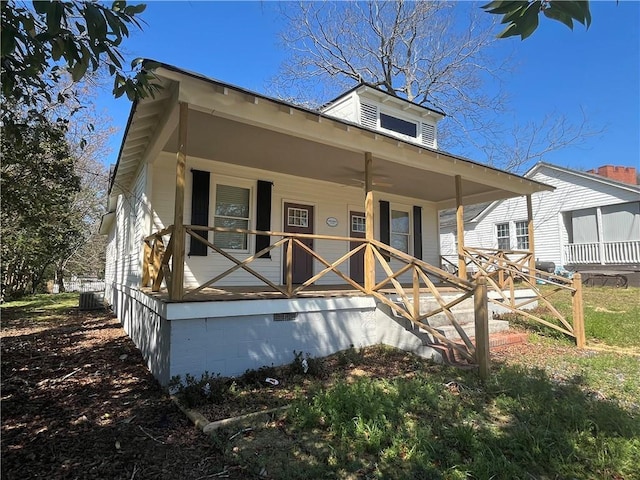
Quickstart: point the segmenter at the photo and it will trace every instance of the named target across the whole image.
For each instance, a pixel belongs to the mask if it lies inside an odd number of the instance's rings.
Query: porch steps
[[[457,321],[470,338],[475,336],[475,318],[473,296],[454,306],[451,310]],[[447,338],[454,341],[461,339],[460,334],[450,322],[445,313],[439,313],[428,318],[427,323]],[[435,343],[427,331],[412,324],[409,320],[398,314],[392,311],[392,317],[406,329],[422,339],[425,345]],[[420,312],[424,313],[435,310],[441,306],[433,295],[428,293],[422,293],[420,297]],[[492,334],[508,331],[509,327],[508,321],[502,320],[498,320],[489,318],[489,333]],[[441,294],[443,300],[448,303],[456,299],[459,295],[453,294]],[[403,306],[403,300],[398,296],[393,295],[389,298],[396,304]],[[410,302],[413,300],[412,296],[407,296]]]

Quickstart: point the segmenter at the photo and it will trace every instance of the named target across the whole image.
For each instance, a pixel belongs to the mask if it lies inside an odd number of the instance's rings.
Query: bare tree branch
[[[577,144],[582,139],[600,133],[585,120],[579,125],[572,125],[565,116],[548,117],[537,125],[531,122],[511,128],[505,126],[509,106],[501,80],[507,78],[514,63],[494,33],[495,20],[476,7],[462,8],[451,2],[380,1],[365,2],[320,2],[282,3],[282,12],[288,22],[287,28],[281,35],[281,40],[291,54],[282,65],[278,77],[272,80],[271,90],[276,96],[311,107],[319,105],[317,100],[331,98],[361,81],[418,104],[445,112],[447,116],[439,125],[438,142],[441,148],[467,155],[470,148],[486,152],[485,162],[507,169],[518,169],[542,157],[549,152]]]

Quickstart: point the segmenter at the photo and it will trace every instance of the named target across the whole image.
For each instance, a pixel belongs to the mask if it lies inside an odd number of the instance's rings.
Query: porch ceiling
[[[205,113],[191,110],[189,116],[189,133],[187,155],[297,176],[331,182],[354,187],[363,187],[364,175],[364,156],[362,152],[340,148],[318,141],[297,137]],[[445,205],[455,204],[455,170],[448,174],[429,171],[429,155],[422,154],[424,169],[378,159],[374,150],[373,155],[373,178],[375,191],[405,196]],[[514,196],[512,192],[463,178],[463,195],[467,203],[475,203],[474,199],[485,201]],[[177,131],[174,131],[163,150],[177,153]],[[394,139],[388,139],[397,148],[398,142]],[[478,165],[478,171],[485,169]],[[508,181],[506,174],[503,181]]]
[[[456,202],[455,175],[462,177],[463,204],[475,204],[553,189],[547,185],[445,153],[416,145],[313,111],[292,105],[165,65],[154,72],[165,86],[159,95],[134,103],[123,142],[110,193],[118,194],[129,190],[141,163],[153,160],[160,151],[177,152],[178,101],[189,104],[187,155],[212,160],[357,187],[363,186],[365,152],[372,152],[374,190],[432,202],[440,209],[454,207]]]

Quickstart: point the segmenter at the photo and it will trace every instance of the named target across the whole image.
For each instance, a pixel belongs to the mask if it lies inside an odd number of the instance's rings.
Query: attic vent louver
[[[376,128],[377,126],[378,111],[376,106],[371,104],[361,103],[361,110],[360,119],[361,125],[367,127],[372,128]]]
[[[431,147],[435,147],[435,126],[427,123],[422,123],[422,143],[427,146]]]

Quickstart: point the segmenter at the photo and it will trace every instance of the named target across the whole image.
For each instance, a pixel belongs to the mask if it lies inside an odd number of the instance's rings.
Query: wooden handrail
[[[577,288],[574,280],[531,268],[531,252],[513,250],[505,251],[492,249],[472,247],[465,247],[465,253],[477,268],[476,278],[485,278],[488,287],[499,295],[499,299],[489,298],[490,302],[497,304],[521,316],[562,332],[575,338],[578,346],[584,345],[584,329],[581,325],[583,315],[582,311],[581,290]],[[552,305],[548,298],[561,291],[571,292],[572,299],[573,324]],[[514,284],[517,279],[537,294],[534,298],[516,302]],[[559,324],[554,323],[543,318],[539,315],[523,309],[524,307],[536,301],[542,304]],[[554,287],[551,292],[543,293],[538,286],[538,282]],[[505,294],[505,287],[509,287],[509,294]],[[515,259],[508,257],[519,256]]]

